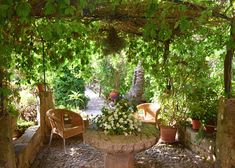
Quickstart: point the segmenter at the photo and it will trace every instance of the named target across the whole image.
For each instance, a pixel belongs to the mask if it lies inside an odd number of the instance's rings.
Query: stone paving
[[[61,138],[53,139],[50,149],[46,147],[40,152],[31,167],[32,168],[104,168],[104,153],[86,144],[83,144],[80,137],[73,137],[66,140],[66,144],[67,154],[64,153],[63,148],[63,143]],[[177,143],[171,145],[167,144],[160,143],[145,151],[140,152],[135,155],[135,168],[213,168],[214,166],[199,156],[187,149],[182,146],[181,144]],[[88,114],[93,114],[92,111],[94,111],[94,115],[100,114],[100,109],[104,101],[100,98],[95,95],[91,90],[87,90],[87,94],[91,99],[88,105]],[[98,106],[96,106],[96,102],[98,102]],[[92,96],[88,95],[94,95]]]

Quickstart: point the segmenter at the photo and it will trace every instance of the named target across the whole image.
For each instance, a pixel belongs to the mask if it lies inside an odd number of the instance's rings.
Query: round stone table
[[[159,134],[151,135],[146,136],[148,135],[141,134],[137,136],[133,135],[126,136],[122,135],[106,135],[102,132],[93,130],[87,130],[84,135],[84,142],[92,146],[105,152],[105,168],[134,168],[134,153],[139,152],[143,150],[145,150],[153,146],[157,141],[159,137]]]

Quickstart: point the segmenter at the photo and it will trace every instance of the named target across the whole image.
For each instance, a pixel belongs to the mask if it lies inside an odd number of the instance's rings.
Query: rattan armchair
[[[63,109],[51,109],[49,110],[48,110],[46,114],[47,114],[49,120],[52,128],[50,137],[49,146],[50,147],[53,135],[54,134],[58,134],[63,140],[64,150],[66,154],[65,139],[81,134],[83,135],[84,131],[84,123],[82,118],[79,114],[69,110]],[[70,120],[69,124],[65,124],[65,117]]]
[[[154,125],[158,126],[157,117],[160,110],[160,105],[156,103],[143,103],[138,105],[137,106],[138,114],[138,118],[144,123],[156,124]],[[142,114],[141,116],[139,112],[140,111],[143,110],[144,112],[143,116]]]

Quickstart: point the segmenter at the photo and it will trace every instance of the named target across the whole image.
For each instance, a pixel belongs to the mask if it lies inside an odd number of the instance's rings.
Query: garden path
[[[97,94],[89,88],[86,88],[85,93],[86,96],[90,99],[87,105],[87,108],[85,110],[86,114],[95,116],[101,113],[101,108],[104,106],[105,102],[103,98],[99,97],[99,95]]]
[[[50,150],[46,147],[39,153],[32,165],[31,168],[89,168],[104,168],[104,153],[86,144],[83,144],[80,137],[73,137],[66,140],[66,144],[67,154],[65,154],[63,150],[62,139],[58,138],[53,140]],[[139,153],[135,155],[135,167],[138,168],[213,168],[214,166],[205,161],[203,158],[188,150],[184,148],[181,144],[177,143],[170,145],[160,143],[155,145],[151,148],[145,151]],[[91,114],[96,115],[100,113],[100,110],[104,103],[103,99],[98,97],[94,92],[87,88],[86,94],[90,99],[87,109],[85,110],[87,114]]]

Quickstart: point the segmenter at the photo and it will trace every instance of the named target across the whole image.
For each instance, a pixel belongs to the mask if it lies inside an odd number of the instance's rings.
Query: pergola
[[[3,22],[10,23],[17,31],[18,27],[24,30],[24,26],[30,26],[29,23],[19,21],[21,17],[39,19],[45,19],[52,20],[56,18],[61,19],[77,19],[83,22],[101,21],[108,25],[113,27],[119,32],[141,36],[143,36],[143,31],[147,26],[151,29],[151,25],[154,25],[159,28],[163,22],[168,25],[168,28],[171,32],[170,36],[165,40],[154,38],[152,39],[161,41],[164,45],[164,58],[167,59],[169,52],[169,46],[173,38],[176,36],[186,35],[191,30],[181,31],[179,25],[182,20],[192,23],[192,29],[198,30],[203,26],[214,27],[224,24],[230,25],[231,32],[230,36],[230,40],[233,44],[235,41],[235,30],[235,16],[233,13],[233,0],[229,3],[225,1],[218,1],[215,6],[211,7],[210,4],[184,2],[179,0],[171,1],[173,0],[156,2],[142,1],[134,2],[130,1],[108,2],[79,1],[75,0],[61,1],[46,0],[39,1],[35,0],[31,0],[21,3],[25,5],[20,7],[20,2],[14,3],[15,2],[10,3],[0,0],[0,7],[0,11],[10,11],[7,16],[0,17]],[[227,51],[224,60],[224,90],[228,99],[224,99],[221,103],[219,116],[223,115],[223,117],[219,117],[217,137],[217,146],[218,152],[217,156],[220,161],[221,167],[224,167],[235,164],[235,159],[226,156],[235,154],[235,150],[232,146],[235,142],[235,135],[233,131],[235,118],[235,100],[231,98],[231,77],[232,59],[234,55],[234,47],[227,46]],[[6,163],[6,167],[10,167],[15,164],[11,162],[12,153],[10,136],[11,124],[4,106],[5,102],[5,98],[1,94],[0,128],[1,132],[0,141],[0,156],[5,155],[4,157],[0,157],[0,162]],[[3,27],[1,30],[4,38],[3,43],[8,42],[8,27]],[[0,80],[0,84],[1,88],[4,87],[5,78],[1,77]],[[231,126],[231,130],[227,132],[223,130],[227,126]],[[99,31],[108,31],[110,28],[104,27]],[[5,67],[0,67],[1,72],[2,74]],[[204,17],[203,21],[198,20],[199,17]],[[26,9],[26,14],[19,11]],[[232,132],[232,135],[227,134]]]

